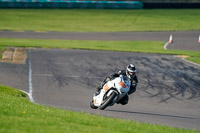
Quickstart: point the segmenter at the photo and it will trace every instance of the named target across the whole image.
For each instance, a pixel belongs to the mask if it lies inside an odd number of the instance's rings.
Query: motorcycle
[[[99,108],[100,110],[104,110],[106,107],[111,106],[112,106],[119,101],[126,95],[127,95],[130,89],[131,82],[128,77],[121,75],[120,76],[112,80],[107,82],[103,87],[98,95],[97,96],[94,92],[93,100],[90,102],[90,106],[92,109],[96,109]]]

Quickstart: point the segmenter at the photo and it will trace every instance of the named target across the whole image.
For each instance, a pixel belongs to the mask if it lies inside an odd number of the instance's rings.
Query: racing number
[[[124,88],[128,87],[123,83],[125,82],[119,82],[120,85]]]
[[[108,83],[106,83],[105,87],[104,85],[104,90],[108,90],[109,88]]]

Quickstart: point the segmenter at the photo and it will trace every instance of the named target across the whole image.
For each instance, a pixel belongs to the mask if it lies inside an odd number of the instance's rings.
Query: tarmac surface
[[[179,58],[172,55],[154,54],[123,52],[96,51],[82,50],[71,50],[49,49],[30,49],[28,52],[28,59],[25,64],[0,63],[0,84],[2,84],[14,87],[30,93],[30,81],[31,83],[31,93],[35,103],[37,103],[77,111],[86,112],[94,114],[112,117],[118,117],[124,119],[129,119],[141,122],[155,123],[156,124],[189,129],[200,130],[200,66],[188,63]],[[99,110],[94,110],[89,107],[89,103],[92,99],[95,89],[106,76],[125,68],[128,63],[133,63],[137,68],[137,73],[139,81],[136,93],[130,96],[130,100],[128,105],[123,106],[119,104],[108,108],[103,111]],[[164,39],[164,35],[161,34],[160,36]],[[114,34],[121,34],[119,33],[111,33]],[[167,35],[166,40],[169,39]]]
[[[4,31],[0,31],[0,37],[13,38],[24,38],[45,39],[56,39],[77,40],[105,40],[126,41],[136,40],[147,41],[162,41],[166,42],[169,41],[169,38],[171,34],[174,42],[170,45],[168,45],[167,49],[185,50],[200,51],[200,43],[198,43],[198,40],[200,35],[200,31],[186,31],[188,32],[183,31],[179,31],[159,32],[101,32],[97,33],[91,32],[82,32],[78,33],[74,32],[36,32],[28,31],[22,32]]]

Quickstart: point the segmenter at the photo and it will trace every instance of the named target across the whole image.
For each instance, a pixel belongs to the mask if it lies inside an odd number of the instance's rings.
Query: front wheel
[[[99,108],[100,110],[104,110],[107,106],[109,106],[114,99],[117,95],[118,94],[114,91],[113,91],[108,98],[106,98]]]
[[[90,107],[93,109],[97,109],[99,107],[95,106],[93,101],[90,102]]]

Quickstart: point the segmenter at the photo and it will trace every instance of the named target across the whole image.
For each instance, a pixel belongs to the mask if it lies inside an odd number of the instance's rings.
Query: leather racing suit
[[[132,79],[129,80],[131,80],[131,84],[130,89],[128,93],[129,94],[125,96],[119,101],[117,102],[123,105],[127,104],[129,99],[128,95],[133,94],[136,90],[137,85],[138,83],[138,79],[136,74]],[[120,76],[121,75],[127,76],[126,75],[126,70],[122,70],[117,73],[112,74],[110,77],[106,77],[99,87],[97,89],[96,93],[99,94],[101,89],[102,89],[105,84],[109,81],[115,79],[115,78]]]

